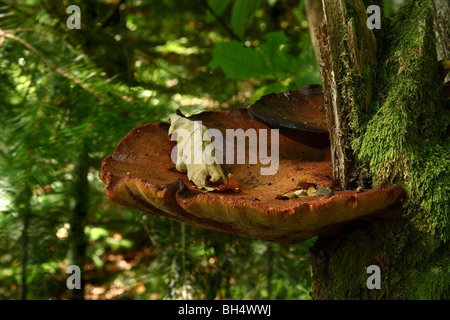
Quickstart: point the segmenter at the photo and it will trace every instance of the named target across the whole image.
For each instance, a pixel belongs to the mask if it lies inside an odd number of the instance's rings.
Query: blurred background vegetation
[[[311,290],[311,264],[308,250],[315,239],[296,245],[284,245],[248,239],[187,226],[167,219],[129,210],[108,201],[103,194],[104,186],[97,177],[101,162],[134,126],[165,120],[178,108],[188,115],[208,109],[222,109],[247,106],[264,94],[299,88],[304,85],[321,82],[310,38],[303,0],[201,0],[197,1],[167,0],[69,0],[0,0],[0,299],[60,299],[71,298],[102,299],[307,299]],[[67,290],[67,267],[71,264],[84,265],[84,290]],[[81,10],[81,30],[66,27],[68,5],[78,5]]]

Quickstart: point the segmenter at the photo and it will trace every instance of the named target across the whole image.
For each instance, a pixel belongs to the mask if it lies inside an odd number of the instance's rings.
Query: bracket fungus
[[[104,159],[99,176],[106,185],[105,193],[108,199],[126,207],[151,214],[163,216],[188,224],[247,237],[283,243],[297,243],[317,235],[322,236],[333,234],[349,222],[357,219],[382,220],[398,218],[401,214],[401,200],[404,195],[403,187],[396,186],[385,189],[361,191],[338,191],[332,177],[331,162],[326,154],[326,140],[323,136],[326,123],[325,116],[320,109],[323,104],[317,87],[310,87],[280,95],[290,98],[286,102],[278,95],[267,95],[250,108],[233,109],[219,112],[210,111],[192,116],[189,120],[200,121],[207,127],[216,129],[225,135],[227,129],[259,132],[263,129],[270,130],[274,123],[267,120],[271,116],[258,116],[255,106],[268,105],[277,111],[273,117],[292,114],[283,124],[275,123],[282,134],[275,139],[260,136],[256,149],[251,147],[250,136],[246,136],[246,160],[261,153],[261,148],[268,150],[278,150],[277,171],[272,174],[260,174],[267,165],[267,161],[237,163],[235,152],[233,161],[226,161],[221,165],[224,172],[230,172],[239,184],[239,193],[232,190],[205,192],[194,186],[185,173],[177,172],[171,157],[176,143],[168,138],[169,124],[161,122],[136,127],[118,144],[112,155]],[[299,130],[308,131],[311,139],[320,135],[319,143],[314,144],[301,138],[295,139]],[[303,186],[307,189],[286,200],[278,195],[291,190],[302,190]],[[233,137],[232,141],[222,141],[223,151],[238,146],[238,141]],[[296,103],[302,112],[295,113],[296,124],[290,126],[289,119],[293,120],[291,106]],[[301,121],[302,116],[310,120]],[[309,98],[312,88],[314,95]]]
[[[248,108],[252,117],[271,128],[279,129],[281,134],[286,136],[294,140],[313,147],[328,147],[330,143],[324,103],[324,99],[321,85],[309,85],[297,90],[291,90],[278,94],[274,93],[264,96]]]

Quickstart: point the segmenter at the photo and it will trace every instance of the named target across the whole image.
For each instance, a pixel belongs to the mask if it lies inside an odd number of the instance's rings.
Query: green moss
[[[370,77],[374,74],[358,75],[352,64],[347,64],[347,53],[344,49],[341,54],[342,67],[341,72],[347,75],[339,84],[343,94],[355,97],[349,123],[355,138],[352,144],[354,155],[369,172],[374,188],[400,184],[406,189],[407,197],[404,202],[404,216],[399,220],[374,227],[368,224],[355,224],[347,232],[324,245],[331,252],[328,261],[325,297],[334,299],[359,298],[380,299],[440,299],[449,295],[450,289],[450,177],[448,173],[450,166],[450,140],[448,136],[449,110],[443,106],[440,93],[442,88],[438,74],[432,14],[429,1],[409,0],[395,19],[389,25],[391,29],[383,32],[385,42],[377,54],[379,66],[370,66],[369,70],[376,73],[375,96],[367,111],[361,108],[362,99],[357,90],[363,90],[364,77]],[[367,278],[364,268],[372,264],[380,266],[382,273],[382,290],[368,290],[365,285]]]
[[[440,142],[436,141],[432,144],[430,140],[420,143],[421,153],[412,162],[411,177],[410,198],[407,204],[411,207],[409,211],[411,219],[418,230],[432,236],[436,237],[444,242],[449,241],[450,233],[450,178],[448,173],[450,166],[450,139],[448,138]]]
[[[417,300],[442,299],[444,294],[450,287],[450,249],[448,246],[435,253],[435,257],[422,267],[417,268],[413,268],[405,272],[404,281],[402,284],[402,288],[405,293],[404,297],[411,299]]]
[[[363,123],[367,121],[368,104],[372,98],[373,90],[373,86],[376,74],[375,63],[367,54],[368,50],[366,44],[361,40],[363,36],[359,29],[361,25],[358,19],[358,15],[350,1],[346,1],[346,15],[348,17],[348,23],[341,25],[339,44],[339,69],[337,79],[338,90],[341,97],[341,105],[338,111],[347,115],[347,117],[341,117],[343,122],[340,127],[342,135],[345,136],[350,143],[344,145],[343,149],[349,168],[354,172],[359,172],[360,182],[366,178],[362,166],[358,162],[358,158],[354,156],[353,150],[363,127]],[[363,70],[359,71],[357,66],[351,57],[350,49],[348,24],[353,24],[356,34],[357,46],[356,50],[362,53],[365,62]],[[358,180],[348,186],[349,189],[357,187]]]
[[[366,125],[357,146],[358,158],[369,166],[375,186],[386,186],[396,183],[404,185],[410,197],[405,204],[411,219],[417,227],[430,234],[439,236],[441,240],[448,241],[448,202],[449,177],[443,173],[449,166],[449,140],[445,138],[448,116],[440,101],[440,92],[441,88],[437,69],[432,15],[427,2],[410,1],[409,5],[401,11],[398,18],[393,24],[391,45],[379,73],[384,77],[379,86],[379,97],[372,105],[373,118]]]

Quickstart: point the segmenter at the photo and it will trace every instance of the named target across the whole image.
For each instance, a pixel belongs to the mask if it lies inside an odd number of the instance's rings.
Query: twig
[[[52,35],[49,33],[38,30],[30,28],[14,28],[12,29],[8,29],[2,30],[6,33],[15,32],[32,32],[39,33],[47,35]]]
[[[215,18],[228,32],[232,37],[233,38],[238,41],[242,41],[241,40],[235,33],[225,22],[221,17],[217,15],[217,14],[211,7],[207,1],[205,1],[205,4],[207,8]]]

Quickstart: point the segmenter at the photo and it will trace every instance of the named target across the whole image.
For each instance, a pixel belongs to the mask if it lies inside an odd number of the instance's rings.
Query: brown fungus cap
[[[273,93],[262,97],[248,108],[253,118],[263,123],[271,128],[279,129],[281,134],[307,145],[322,148],[330,145],[329,135],[324,104],[324,99],[321,85],[308,85],[296,90],[291,90],[281,93]]]
[[[107,198],[119,204],[132,209],[166,217],[189,224],[235,234],[241,236],[285,243],[296,243],[316,235],[325,235],[333,232],[350,221],[358,219],[396,218],[401,212],[400,200],[404,195],[403,188],[396,186],[386,189],[371,190],[362,192],[350,191],[335,191],[333,195],[325,199],[318,196],[283,200],[275,199],[276,195],[296,187],[298,180],[302,179],[314,184],[319,188],[332,188],[335,184],[331,177],[331,163],[324,160],[324,151],[281,136],[279,138],[279,171],[274,175],[260,175],[261,164],[222,164],[224,172],[231,171],[239,185],[241,192],[206,192],[196,189],[185,173],[177,172],[171,159],[171,153],[176,141],[170,141],[167,135],[169,125],[165,123],[154,123],[135,128],[119,143],[112,156],[108,156],[103,162],[99,177],[107,186],[105,192]],[[265,125],[253,119],[249,114],[248,109],[235,109],[221,112],[205,112],[190,119],[200,120],[209,128],[216,128],[225,133],[225,129],[268,129]]]

